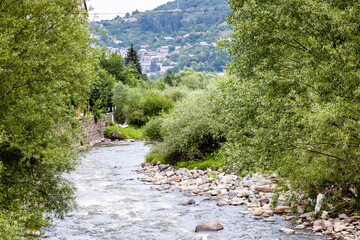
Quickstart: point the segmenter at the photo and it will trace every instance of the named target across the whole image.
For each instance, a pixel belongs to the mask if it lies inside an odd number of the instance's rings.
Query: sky
[[[124,16],[125,13],[129,12],[130,14],[137,9],[137,10],[142,11],[151,10],[162,4],[166,3],[170,1],[175,1],[173,0],[86,0],[88,8],[90,8],[90,12],[89,16],[90,20],[94,20],[99,21],[97,20],[111,19],[115,18],[117,15]],[[106,14],[99,14],[101,13],[108,13]]]

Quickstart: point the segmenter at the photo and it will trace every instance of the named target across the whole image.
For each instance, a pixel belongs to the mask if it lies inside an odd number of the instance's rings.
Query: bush
[[[164,96],[171,99],[176,102],[181,100],[186,97],[186,96],[190,91],[187,87],[183,86],[179,86],[181,87],[169,87],[165,88],[163,92]]]
[[[162,119],[160,118],[151,118],[148,123],[144,126],[143,131],[143,135],[145,139],[146,139],[148,143],[153,143],[160,142],[163,140],[162,123]]]
[[[153,91],[148,91],[145,95],[142,107],[144,116],[149,119],[149,118],[154,116],[158,116],[160,113],[169,111],[173,106],[174,103],[173,100],[163,96],[161,96],[157,93]]]
[[[163,117],[163,122],[162,126],[164,132],[163,141],[155,144],[153,148],[154,153],[161,159],[173,164],[180,161],[195,159],[203,159],[206,153],[210,153],[216,150],[221,145],[219,145],[223,140],[221,128],[221,124],[218,120],[216,106],[209,104],[209,94],[201,91],[202,92],[194,92],[188,95],[188,97],[181,102],[177,103],[173,111]]]
[[[117,108],[117,115],[118,119],[125,119],[128,124],[134,124],[140,126],[144,125],[152,116],[157,116],[163,112],[167,112],[173,107],[174,101],[164,96],[162,96],[160,92],[153,90],[145,90],[141,88],[132,88],[125,85],[120,82],[114,87],[114,92],[113,101]]]

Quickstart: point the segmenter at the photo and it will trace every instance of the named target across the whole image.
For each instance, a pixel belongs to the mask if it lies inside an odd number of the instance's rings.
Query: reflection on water
[[[287,227],[291,223],[282,221],[279,217],[274,217],[275,223],[266,223],[251,216],[245,216],[239,213],[247,207],[231,206],[216,207],[216,201],[207,201],[202,196],[191,197],[196,201],[197,205],[180,205],[191,199],[182,192],[160,191],[153,189],[154,186],[145,184],[137,179],[138,175],[134,170],[143,162],[149,149],[140,142],[128,144],[112,144],[102,145],[83,156],[82,163],[78,170],[68,177],[75,182],[78,189],[77,194],[78,209],[67,216],[63,221],[55,219],[52,227],[46,228],[44,238],[49,239],[69,240],[116,239],[161,239],[181,239],[187,240],[194,239],[241,239],[245,240],[256,239],[278,240],[283,239],[326,239],[314,236],[288,235],[277,230],[283,227]],[[197,224],[203,221],[213,219],[217,220],[224,226],[224,230],[212,233],[195,233],[194,230]]]

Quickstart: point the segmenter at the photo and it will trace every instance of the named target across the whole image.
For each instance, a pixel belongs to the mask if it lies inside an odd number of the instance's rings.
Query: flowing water
[[[293,227],[290,222],[283,221],[279,216],[272,217],[276,222],[268,224],[261,219],[252,216],[239,214],[247,208],[240,206],[229,206],[217,207],[215,201],[206,200],[205,196],[188,197],[185,193],[177,191],[161,191],[155,190],[153,185],[143,183],[136,178],[140,175],[133,171],[140,166],[149,150],[142,142],[126,144],[110,144],[102,145],[83,155],[82,162],[77,171],[72,173],[69,177],[77,186],[77,196],[78,208],[62,220],[55,219],[52,226],[45,229],[44,239],[73,240],[92,240],[111,239],[122,240],[129,239],[139,240],[146,239],[172,240],[213,239],[220,240],[241,239],[246,240],[253,239],[282,240],[309,239],[326,239],[312,235],[288,235],[278,231],[282,227]],[[217,232],[194,233],[194,229],[199,222],[215,219],[224,226],[224,230]],[[196,201],[196,205],[181,205],[192,198]]]

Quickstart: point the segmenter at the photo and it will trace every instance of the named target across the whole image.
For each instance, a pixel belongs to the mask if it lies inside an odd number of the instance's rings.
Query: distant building
[[[165,37],[163,38],[167,41],[171,41],[175,39],[172,37]]]
[[[209,45],[205,42],[200,42],[199,45],[205,47],[203,46],[207,46]]]
[[[150,47],[150,45],[141,45],[140,48],[142,49],[146,49]]]
[[[163,46],[159,48],[157,48],[157,52],[163,54],[164,55],[168,55],[169,51],[169,47],[167,46]]]
[[[181,46],[175,46],[175,51],[180,51],[181,50]]]

